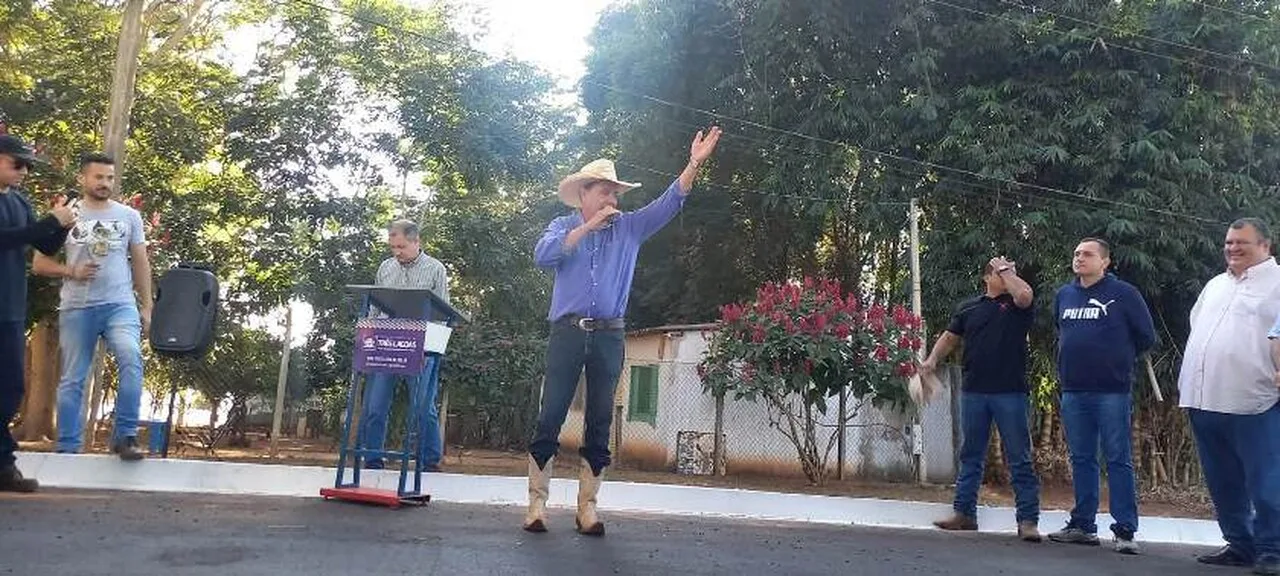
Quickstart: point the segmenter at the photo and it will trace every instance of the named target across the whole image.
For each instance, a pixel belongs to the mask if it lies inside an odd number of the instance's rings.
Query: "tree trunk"
[[[112,80],[111,94],[106,125],[104,131],[104,151],[115,159],[117,167],[116,192],[118,192],[125,165],[125,147],[136,84],[139,57],[142,48],[143,34],[143,17],[146,0],[127,0],[123,9],[120,35],[118,40],[115,67]]]
[[[58,356],[58,331],[54,320],[48,319],[37,324],[29,341],[30,369],[26,385],[26,392],[21,417],[22,424],[15,432],[15,437],[20,440],[38,442],[47,441],[55,437],[55,414],[57,385],[60,378]]]

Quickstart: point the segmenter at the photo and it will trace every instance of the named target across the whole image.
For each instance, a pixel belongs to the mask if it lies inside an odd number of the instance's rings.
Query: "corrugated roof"
[[[627,332],[627,336],[636,336],[656,333],[679,332],[688,332],[709,330],[713,330],[719,326],[715,323],[705,323],[701,324],[690,324],[668,325],[639,329]]]

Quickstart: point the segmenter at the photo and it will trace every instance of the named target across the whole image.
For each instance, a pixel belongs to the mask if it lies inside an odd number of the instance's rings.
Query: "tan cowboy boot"
[[[528,508],[523,525],[523,529],[530,532],[547,532],[546,517],[546,506],[549,496],[549,486],[552,473],[552,465],[554,458],[548,460],[544,468],[539,468],[534,458],[531,454],[528,458],[528,485],[529,501]]]
[[[579,489],[577,501],[577,513],[575,519],[579,534],[594,536],[603,536],[605,532],[604,524],[599,521],[596,511],[597,503],[597,497],[603,477],[603,468],[600,475],[593,474],[591,467],[584,459],[581,465],[579,479]]]

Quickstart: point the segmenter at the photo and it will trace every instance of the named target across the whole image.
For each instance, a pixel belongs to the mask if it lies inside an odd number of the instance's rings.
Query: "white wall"
[[[700,331],[686,331],[673,338],[658,333],[628,337],[628,362],[620,378],[615,404],[622,407],[622,452],[614,456],[624,464],[651,469],[675,470],[677,435],[683,431],[714,432],[715,400],[704,392],[695,370],[708,345]],[[724,429],[727,472],[784,475],[801,475],[795,447],[779,430],[771,426],[765,402],[726,399]],[[905,414],[880,410],[868,404],[859,409],[846,431],[846,475],[874,479],[908,479],[912,465],[909,417]],[[950,398],[945,391],[923,411],[925,467],[930,481],[949,482],[954,476]],[[659,365],[659,397],[656,424],[626,421],[631,363]],[[562,445],[575,448],[581,440],[581,413],[572,409],[561,435]],[[838,420],[838,405],[833,398],[826,414],[819,417],[819,438],[829,438]],[[828,466],[836,466],[837,455],[833,446]],[[856,400],[850,400],[849,410],[857,408]]]

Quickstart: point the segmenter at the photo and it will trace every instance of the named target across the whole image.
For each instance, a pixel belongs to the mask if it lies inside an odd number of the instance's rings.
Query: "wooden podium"
[[[423,465],[420,457],[421,431],[420,419],[431,399],[423,398],[424,379],[436,380],[452,328],[468,319],[429,290],[361,285],[348,285],[347,290],[354,295],[357,309],[352,367],[334,487],[319,490],[323,498],[379,504],[395,508],[406,503],[425,505],[431,498],[422,488]],[[386,373],[406,376],[410,383],[411,402],[401,449],[365,448],[363,429],[358,431],[355,446],[350,446],[350,434],[356,406],[361,398],[367,374]],[[393,490],[360,486],[365,460],[370,457],[400,462],[398,488]],[[413,462],[412,488],[408,486],[411,458]],[[345,480],[350,459],[350,481]]]

